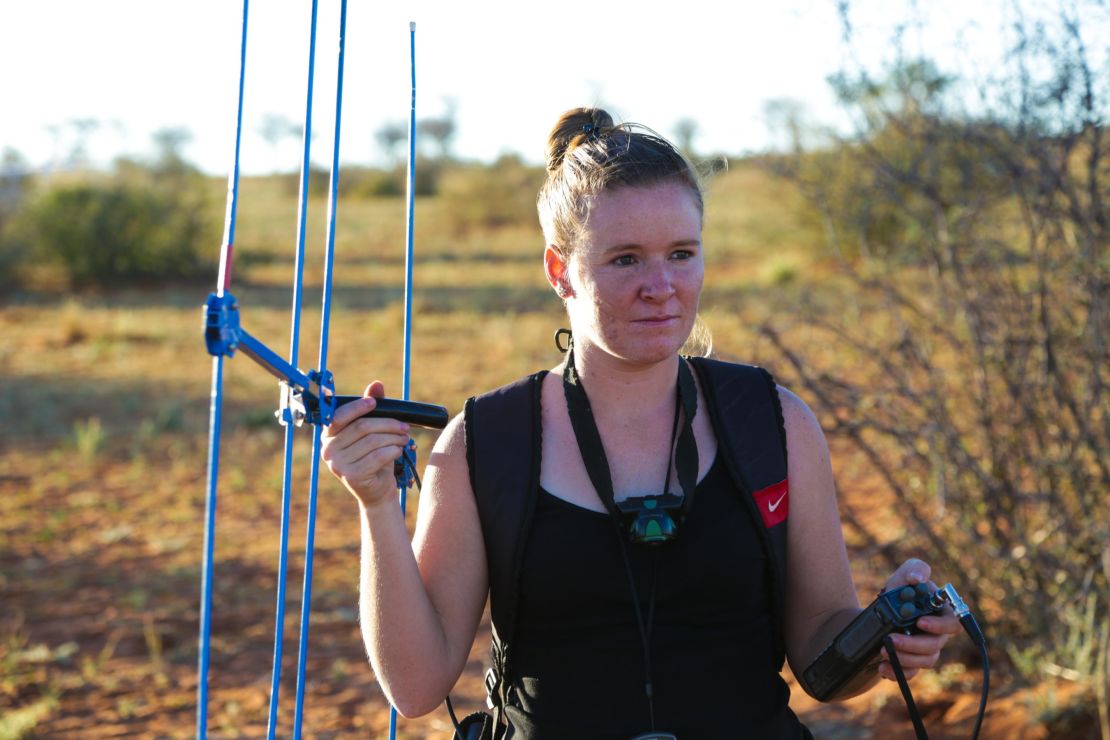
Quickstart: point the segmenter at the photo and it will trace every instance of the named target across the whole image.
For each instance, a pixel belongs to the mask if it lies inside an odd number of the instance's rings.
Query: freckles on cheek
[[[588,315],[591,330],[596,336],[605,338],[611,340],[619,336],[619,323],[613,319],[614,313],[606,303],[602,302],[594,302]]]

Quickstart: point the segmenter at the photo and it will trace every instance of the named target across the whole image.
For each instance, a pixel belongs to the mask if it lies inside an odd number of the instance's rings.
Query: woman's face
[[[545,256],[549,280],[556,286],[561,277],[567,285],[566,304],[577,347],[586,348],[593,345],[611,355],[634,364],[650,364],[672,357],[687,340],[695,321],[704,275],[701,235],[702,219],[692,193],[682,184],[668,183],[645,187],[625,187],[601,193],[592,204],[584,240],[566,262],[550,246]]]

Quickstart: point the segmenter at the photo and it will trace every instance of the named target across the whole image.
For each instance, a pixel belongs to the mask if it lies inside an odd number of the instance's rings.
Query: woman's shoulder
[[[716,355],[707,356],[693,355],[683,355],[684,359],[703,372],[727,373],[740,375],[744,374],[757,373],[765,377],[773,377],[773,374],[769,368],[755,363],[731,359],[725,359]]]
[[[793,451],[798,451],[804,454],[816,454],[822,457],[828,457],[828,448],[822,427],[816,415],[804,400],[788,389],[780,385],[776,385],[788,446]]]
[[[466,449],[472,460],[474,456],[488,453],[496,457],[508,445],[524,444],[539,432],[541,401],[544,377],[548,375],[548,371],[542,370],[467,399],[462,415],[461,430],[467,442]]]
[[[793,449],[817,447],[821,448],[825,445],[823,432],[817,417],[805,401],[787,387],[777,383],[771,370],[766,367],[751,363],[704,357],[691,357],[687,359],[699,370],[699,376],[715,384],[717,393],[732,383],[745,382],[764,385],[776,405],[788,444]],[[729,392],[731,399],[736,401],[737,397]]]
[[[493,389],[470,397],[467,401],[468,407],[474,402],[483,402],[521,395],[526,395],[525,391],[530,388],[541,386],[544,377],[550,372],[546,370],[540,370]]]

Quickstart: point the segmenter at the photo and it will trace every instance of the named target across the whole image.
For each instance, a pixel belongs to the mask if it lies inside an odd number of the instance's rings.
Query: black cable
[[[979,649],[981,655],[983,676],[981,697],[971,740],[978,740],[985,714],[989,691],[989,657],[985,638],[973,615],[963,607],[959,620],[965,631]],[[883,637],[883,644],[887,651],[889,660],[905,702],[918,739],[927,740],[927,734],[911,693],[890,635]]]
[[[401,471],[395,471],[398,472],[403,472],[404,467],[407,466],[412,475],[418,492],[421,491],[421,480],[417,472],[414,460],[410,459],[407,449],[401,453],[400,464]],[[395,470],[398,465],[395,461]]]
[[[978,739],[985,713],[989,690],[989,657],[985,638],[973,615],[969,612],[959,618],[961,624],[968,635],[980,650],[983,669],[983,677],[981,699],[973,734],[972,740]]]
[[[617,544],[622,557],[632,596],[632,602],[644,657],[645,683],[645,695],[648,702],[650,727],[653,733],[655,729],[653,687],[650,651],[650,637],[654,612],[658,571],[658,550],[654,562],[652,586],[649,598],[649,614],[646,626],[642,615],[638,591],[627,551],[627,545],[621,529],[615,518],[611,518],[614,524],[617,540]]]
[[[883,644],[886,649],[889,661],[894,672],[917,736],[918,740],[928,740],[927,734],[908,685],[906,677],[900,664],[892,638],[888,634],[883,637]]]
[[[463,730],[457,718],[449,694],[446,698],[446,704],[452,723],[455,728],[455,737],[460,740],[464,740]]]

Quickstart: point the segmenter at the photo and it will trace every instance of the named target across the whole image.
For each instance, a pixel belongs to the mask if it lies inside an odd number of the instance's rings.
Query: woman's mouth
[[[665,316],[649,317],[635,320],[635,323],[648,326],[660,326],[667,325],[673,322],[677,321],[678,317],[673,315],[663,315]]]

